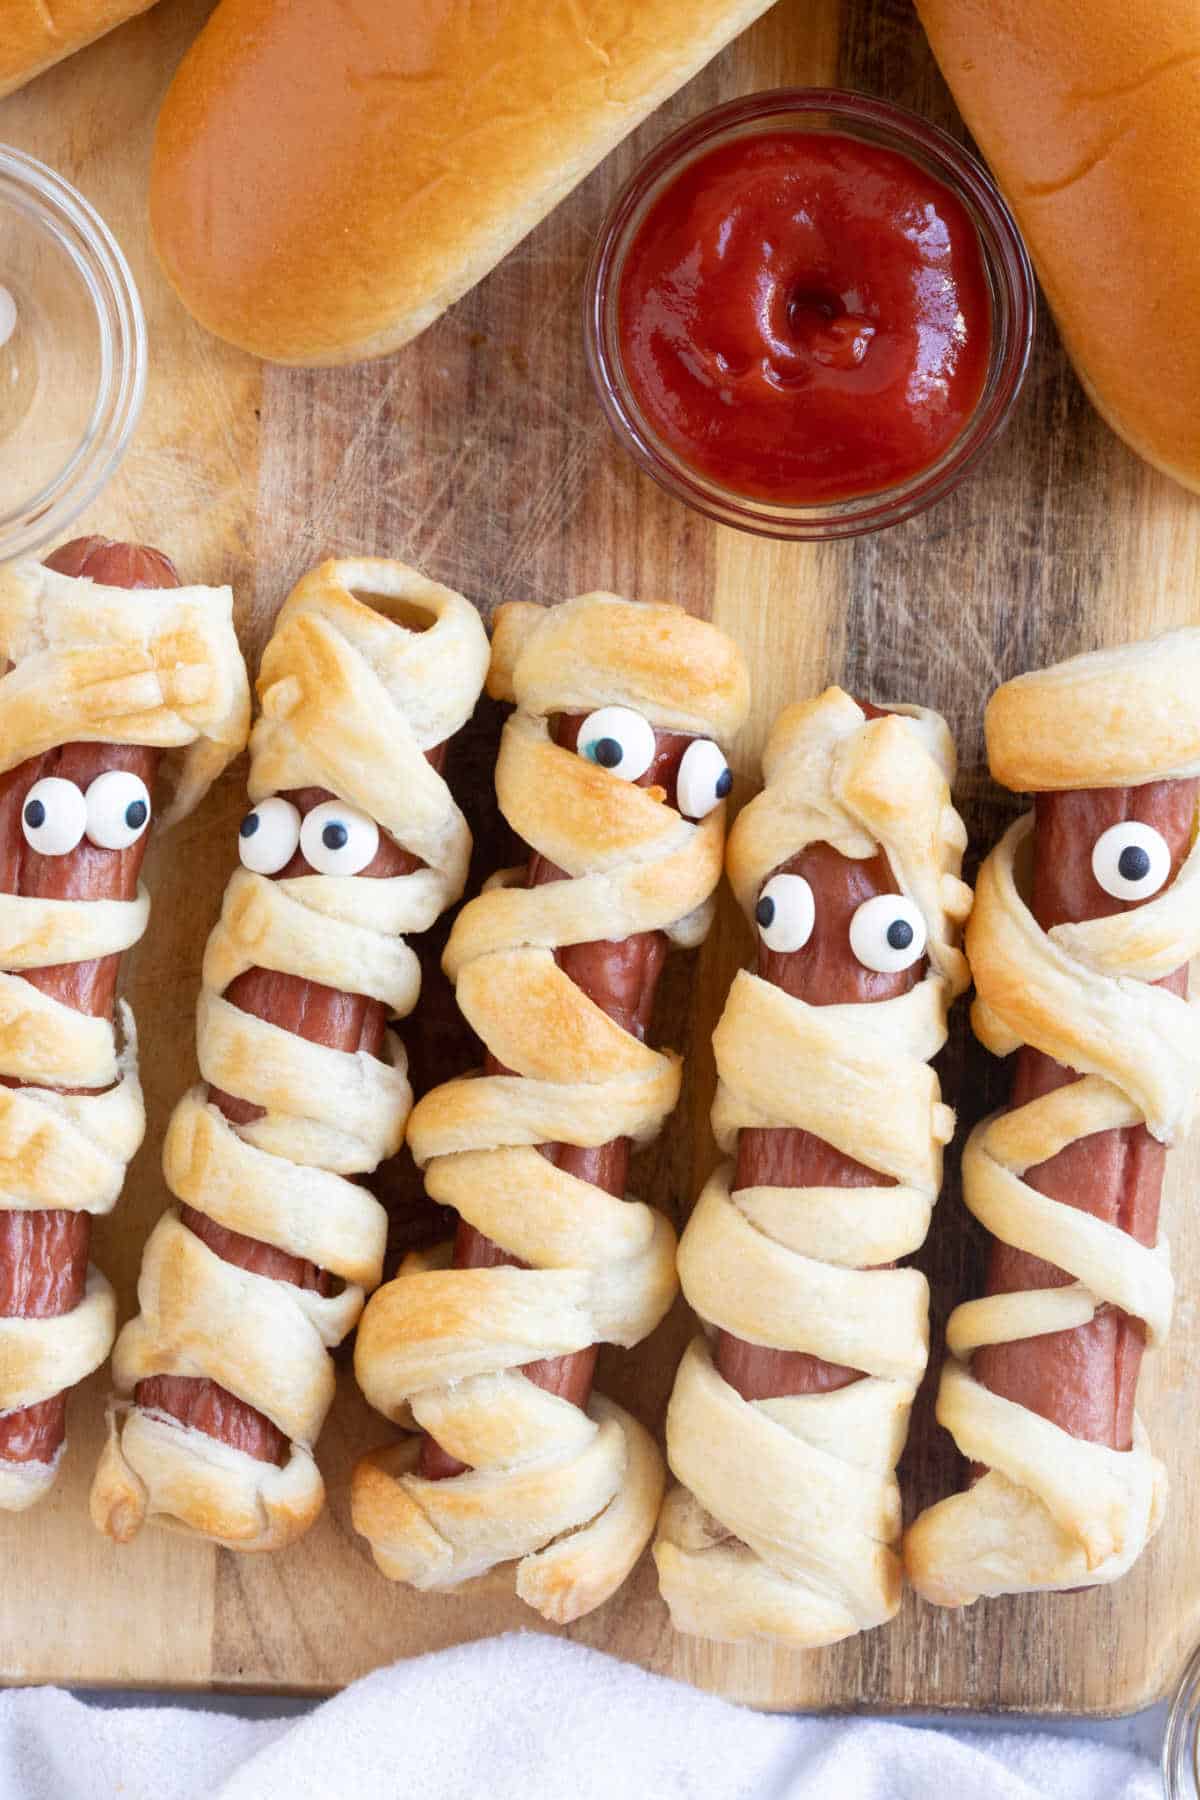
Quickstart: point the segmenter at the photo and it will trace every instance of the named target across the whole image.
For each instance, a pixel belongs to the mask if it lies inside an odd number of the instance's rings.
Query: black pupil
[[[902,951],[910,947],[914,938],[913,926],[907,921],[900,918],[891,923],[886,934],[888,943],[891,948],[898,951]]]
[[[595,762],[609,770],[615,767],[622,761],[623,751],[620,742],[614,737],[603,737],[595,742],[592,747],[592,756]]]
[[[138,799],[128,805],[125,812],[125,819],[127,826],[131,829],[138,829],[145,823],[147,816],[147,806],[145,801]]]
[[[345,825],[339,822],[332,822],[325,825],[322,831],[322,843],[333,852],[344,848],[348,841],[349,834]]]
[[[768,896],[763,896],[758,902],[755,915],[758,925],[765,930],[774,922],[776,908],[774,900]]]
[[[719,800],[728,796],[732,787],[732,774],[730,769],[726,766],[718,777],[715,786],[715,791]]]
[[[25,822],[33,829],[38,829],[45,823],[46,813],[44,803],[39,800],[35,799],[28,802],[24,811]]]
[[[1144,847],[1133,845],[1127,847],[1121,852],[1118,863],[1118,870],[1123,879],[1130,882],[1138,882],[1144,880],[1150,872],[1151,862],[1150,855]]]
[[[238,832],[243,839],[251,837],[259,830],[260,822],[259,815],[255,812],[251,812],[243,818]]]

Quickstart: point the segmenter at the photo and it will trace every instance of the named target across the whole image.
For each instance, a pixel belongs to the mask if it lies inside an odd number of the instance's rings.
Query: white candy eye
[[[94,845],[111,850],[124,850],[137,841],[147,829],[151,815],[150,795],[142,779],[130,771],[110,770],[98,776],[89,784],[86,794],[87,836]]]
[[[780,873],[771,878],[762,889],[755,910],[760,937],[769,950],[779,953],[797,952],[809,941],[815,921],[815,904],[811,886],[805,878],[794,874]]]
[[[293,803],[279,796],[273,796],[265,799],[244,816],[239,829],[239,854],[242,865],[251,871],[265,875],[277,874],[293,859],[300,840],[301,823],[299,810]]]
[[[635,782],[649,769],[654,759],[656,743],[653,727],[643,716],[631,709],[618,706],[607,706],[588,715],[578,731],[577,753],[623,779]]]
[[[1113,825],[1098,838],[1092,852],[1092,868],[1097,882],[1106,893],[1120,900],[1135,901],[1148,899],[1164,886],[1171,873],[1171,852],[1165,840],[1157,830],[1136,820]]]
[[[731,792],[732,774],[723,754],[715,742],[698,738],[687,747],[680,762],[676,786],[678,810],[687,818],[699,820],[708,815]]]
[[[301,826],[300,841],[302,852],[312,868],[319,873],[331,875],[355,875],[367,866],[377,854],[379,839],[378,826],[370,816],[353,807],[337,801],[328,801],[306,813]]]
[[[873,897],[859,906],[852,917],[849,935],[851,948],[856,958],[865,968],[882,973],[899,973],[911,967],[925,954],[927,934],[924,918],[913,902],[902,896],[887,894]]]
[[[66,855],[76,848],[83,836],[88,820],[88,808],[83,794],[75,783],[58,777],[46,777],[35,783],[27,793],[22,810],[22,829],[25,840],[35,851],[48,856]]]

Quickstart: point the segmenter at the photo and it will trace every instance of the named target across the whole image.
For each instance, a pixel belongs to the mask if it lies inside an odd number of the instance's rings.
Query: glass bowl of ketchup
[[[19,150],[0,144],[0,561],[30,553],[64,532],[112,476],[128,445],[140,412],[146,384],[146,333],[141,304],[130,269],[112,234],[88,202],[56,172]]]
[[[983,167],[948,134],[905,110],[861,94],[815,89],[765,92],[719,107],[670,136],[641,166],[617,198],[596,242],[585,286],[585,340],[590,369],[609,424],[637,461],[669,491],[712,519],[761,535],[800,540],[850,537],[899,523],[944,497],[990,446],[1009,418],[1027,366],[1035,319],[1035,283],[1018,227]]]

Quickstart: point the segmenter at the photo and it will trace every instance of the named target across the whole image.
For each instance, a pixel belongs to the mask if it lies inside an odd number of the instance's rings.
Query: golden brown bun
[[[272,361],[331,365],[384,354],[414,337],[492,268],[627,133],[761,12],[770,0],[536,0],[496,0],[482,9],[454,0],[366,0],[349,10],[334,0],[223,0],[183,63],[167,96],[158,126],[151,182],[151,228],[164,270],[185,305],[214,333]]]
[[[1194,321],[1200,258],[1200,13],[1170,0],[1023,0],[917,0],[918,10],[946,79],[1027,238],[1042,286],[1081,380],[1101,415],[1141,456],[1194,491],[1200,489],[1200,335]]]
[[[12,92],[60,60],[91,43],[135,15],[149,9],[155,0],[56,0],[52,7],[43,0],[4,0],[0,7],[0,98]]]

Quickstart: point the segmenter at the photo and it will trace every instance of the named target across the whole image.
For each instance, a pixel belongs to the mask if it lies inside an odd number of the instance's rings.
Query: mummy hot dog
[[[1200,631],[1189,629],[1149,643],[1088,655],[1010,682],[993,695],[985,721],[991,771],[1005,787],[1037,795],[1036,808],[1013,826],[982,866],[967,947],[978,992],[972,1021],[983,1044],[999,1055],[1020,1048],[1010,1109],[979,1125],[963,1153],[964,1199],[995,1239],[985,1297],[960,1305],[949,1321],[937,1416],[977,1468],[974,1485],[927,1510],[906,1535],[905,1559],[914,1586],[937,1604],[957,1605],[1002,1592],[1070,1588],[1112,1581],[1137,1558],[1161,1518],[1167,1483],[1133,1407],[1142,1351],[1168,1329],[1173,1287],[1157,1220],[1165,1147],[1187,1131],[1200,1081],[1200,1025],[1186,998],[1187,963],[1200,947],[1200,852],[1193,848],[1200,767]]]
[[[311,1452],[334,1392],[330,1351],[351,1329],[382,1270],[385,1213],[355,1178],[399,1148],[411,1100],[403,1050],[386,1023],[411,1011],[419,992],[419,963],[401,934],[425,930],[463,890],[471,844],[466,825],[437,768],[443,746],[471,715],[487,668],[487,635],[469,602],[398,563],[371,559],[327,563],[303,579],[282,607],[257,682],[262,712],[251,736],[250,802],[239,836],[240,861],[206,950],[197,1021],[201,1084],[182,1099],[167,1129],[163,1171],[179,1203],[165,1214],[146,1245],[138,1293],[141,1313],[121,1331],[112,1362],[119,1402],[91,1497],[94,1522],[122,1542],[152,1516],[242,1550],[276,1549],[302,1533],[320,1511],[324,1490]]]
[[[666,942],[694,946],[706,935],[721,866],[728,771],[720,748],[740,726],[748,704],[745,670],[733,645],[712,627],[674,608],[590,594],[549,610],[514,604],[498,612],[489,688],[517,705],[504,730],[496,783],[502,812],[535,853],[528,868],[509,871],[459,915],[444,959],[463,1011],[490,1051],[483,1074],[440,1087],[414,1109],[408,1137],[431,1196],[458,1209],[462,1223],[453,1261],[411,1257],[368,1306],[357,1340],[356,1371],[368,1399],[391,1419],[425,1432],[365,1458],[354,1473],[353,1516],[385,1574],[423,1588],[447,1588],[502,1563],[515,1562],[516,1591],[547,1618],[570,1621],[600,1604],[621,1583],[648,1540],[663,1488],[662,1460],[646,1431],[623,1410],[589,1391],[595,1343],[636,1344],[657,1325],[675,1294],[674,1236],[665,1219],[624,1194],[628,1147],[655,1136],[678,1097],[679,1058],[643,1043]]]
[[[132,1015],[114,993],[121,952],[142,937],[150,906],[138,876],[148,840],[156,773],[164,755],[178,767],[172,818],[190,810],[245,741],[249,709],[247,681],[233,630],[230,590],[180,586],[171,561],[156,550],[89,537],[63,547],[44,566],[24,562],[0,570],[0,757],[0,1252],[0,1508],[19,1509],[34,1503],[52,1484],[63,1449],[67,1393],[107,1357],[116,1324],[113,1290],[89,1260],[91,1221],[113,1208],[144,1127]]]
[[[779,718],[764,753],[765,790],[740,814],[729,840],[729,879],[759,934],[758,974],[739,973],[713,1039],[719,1080],[712,1122],[721,1149],[733,1154],[706,1185],[680,1243],[679,1270],[684,1293],[713,1335],[695,1338],[680,1367],[667,1418],[668,1461],[679,1482],[665,1501],[654,1551],[663,1593],[677,1628],[719,1640],[772,1639],[809,1649],[888,1620],[900,1604],[900,1505],[895,1470],[927,1352],[927,1282],[917,1271],[892,1267],[924,1241],[954,1120],[928,1062],[945,1041],[948,1006],[968,981],[957,934],[971,903],[959,874],[966,833],[949,800],[954,748],[940,716],[913,708],[883,715],[834,688]]]

